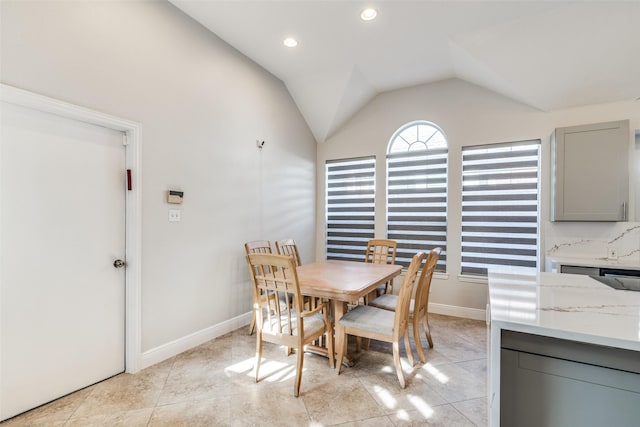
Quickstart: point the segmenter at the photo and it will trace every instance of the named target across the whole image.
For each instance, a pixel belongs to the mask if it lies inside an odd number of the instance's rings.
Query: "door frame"
[[[141,191],[141,124],[113,116],[0,83],[0,101],[82,122],[123,132],[127,138],[122,142],[125,147],[126,168],[132,171],[131,175],[132,191],[126,191],[125,207],[125,257],[127,264],[125,271],[125,372],[134,373],[141,369]]]

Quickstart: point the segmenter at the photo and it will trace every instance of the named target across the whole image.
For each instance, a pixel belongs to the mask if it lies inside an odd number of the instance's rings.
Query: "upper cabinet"
[[[555,129],[551,139],[552,184],[551,221],[627,221],[629,191],[628,154],[630,137],[628,120],[559,128]]]

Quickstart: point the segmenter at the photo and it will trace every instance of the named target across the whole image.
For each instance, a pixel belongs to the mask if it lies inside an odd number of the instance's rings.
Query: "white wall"
[[[472,84],[456,79],[388,92],[377,96],[327,141],[318,145],[317,168],[317,258],[322,259],[325,253],[324,202],[325,160],[376,154],[377,161],[376,236],[385,237],[385,228],[386,148],[392,134],[405,123],[420,119],[430,121],[441,127],[449,141],[449,180],[447,262],[447,276],[433,279],[431,302],[444,312],[481,317],[486,304],[486,284],[460,280],[461,198],[461,146],[533,139],[542,139],[541,211],[542,221],[541,239],[545,240],[544,228],[549,218],[549,142],[552,131],[556,127],[615,120],[630,119],[632,129],[640,129],[640,102],[631,101],[604,105],[597,105],[551,112],[540,111]],[[634,196],[637,188],[633,177],[630,182],[632,207],[638,198]],[[590,234],[594,224],[582,224],[581,233]],[[635,155],[630,135],[630,154]],[[543,240],[542,246],[544,255],[546,248]],[[638,160],[630,159],[633,166]]]
[[[296,238],[304,261],[313,260],[315,247],[315,183],[316,143],[283,83],[227,45],[170,4],[163,1],[90,2],[1,2],[1,49],[0,78],[3,83],[142,123],[142,351],[154,349],[247,313],[250,309],[250,291],[242,244],[247,240]],[[181,223],[169,223],[165,192],[169,187],[185,191]],[[266,141],[263,150],[256,149],[256,137]]]

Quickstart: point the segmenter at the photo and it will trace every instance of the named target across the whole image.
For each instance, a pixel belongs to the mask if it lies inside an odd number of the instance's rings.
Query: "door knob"
[[[126,266],[126,262],[122,260],[118,259],[117,259],[113,262],[113,266],[116,268],[122,268]]]

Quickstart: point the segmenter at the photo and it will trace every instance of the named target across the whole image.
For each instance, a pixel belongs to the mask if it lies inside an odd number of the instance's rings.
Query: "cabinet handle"
[[[627,220],[626,203],[627,202],[623,202],[622,204],[623,216],[623,220],[625,221]]]

